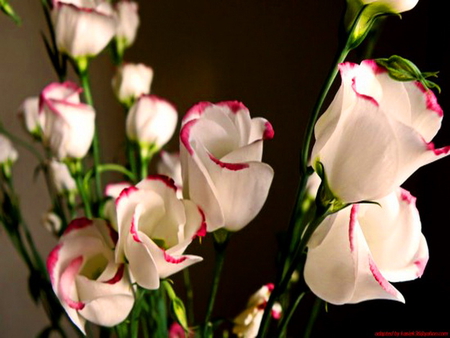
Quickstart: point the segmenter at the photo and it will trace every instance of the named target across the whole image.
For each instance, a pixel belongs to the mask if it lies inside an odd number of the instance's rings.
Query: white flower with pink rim
[[[182,254],[195,237],[205,235],[206,224],[201,209],[191,201],[178,199],[176,193],[177,189],[171,179],[165,176],[155,175],[144,179],[135,186],[124,189],[116,201],[119,239],[116,251],[116,259],[118,263],[128,262],[130,273],[134,281],[143,288],[150,289],[157,289],[160,285],[160,279],[165,278],[195,263],[202,261],[202,257]]]
[[[232,231],[240,230],[250,222],[260,211],[267,197],[274,173],[270,166],[262,162],[263,141],[272,138],[274,133],[271,124],[263,118],[251,118],[248,110],[242,103],[234,101],[228,101],[215,104],[207,102],[202,102],[191,108],[183,119],[180,135],[180,151],[183,181],[183,195],[198,204],[205,212],[209,232],[222,228]]]
[[[334,196],[345,202],[353,202],[378,199],[387,195],[400,185],[414,172],[422,166],[448,155],[450,147],[436,149],[431,141],[440,128],[443,112],[431,90],[425,89],[420,82],[401,82],[391,79],[387,71],[372,60],[366,60],[359,65],[351,63],[344,63],[339,66],[342,79],[342,84],[332,103],[318,121],[315,127],[316,142],[312,152],[312,164],[317,168],[319,161],[323,164],[328,185]]]
[[[53,154],[58,160],[62,160],[66,158],[74,158],[78,159],[84,157],[87,153],[93,140],[95,127],[95,110],[90,106],[80,102],[80,94],[83,90],[73,82],[66,82],[62,83],[53,83],[44,88],[40,96],[40,102],[39,113],[44,115],[44,125],[42,125],[43,137],[44,144],[49,147]]]
[[[87,320],[98,325],[110,327],[120,323],[129,315],[134,303],[134,295],[125,265],[115,263],[114,249],[118,234],[102,219],[91,220],[83,218],[72,221],[60,239],[58,244],[50,253],[47,260],[47,267],[54,292],[73,323],[84,333],[85,324]]]
[[[379,205],[373,204],[356,204],[326,218],[316,230],[308,244],[308,250],[304,273],[306,283],[317,296],[332,304],[340,304],[355,303],[373,299],[386,299],[404,302],[404,297],[390,282],[398,282],[412,280],[422,276],[429,257],[427,243],[421,231],[421,223],[418,211],[415,204],[416,199],[406,190],[399,188],[392,193],[382,199],[378,200]]]
[[[153,69],[141,63],[137,64],[131,63],[124,63],[117,68],[114,78],[112,81],[112,86],[116,96],[120,102],[129,106],[138,98],[142,95],[147,95],[150,93],[150,89],[153,78]]]

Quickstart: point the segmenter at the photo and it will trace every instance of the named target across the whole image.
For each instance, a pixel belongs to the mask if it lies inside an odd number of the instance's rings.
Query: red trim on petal
[[[272,307],[271,314],[273,319],[278,320],[282,317],[281,316],[282,312],[280,311],[274,310]]]
[[[66,235],[73,231],[82,229],[87,227],[93,225],[93,221],[85,217],[81,217],[73,220],[70,222],[64,233],[64,235]]]
[[[109,280],[104,282],[104,283],[109,284],[115,284],[118,282],[123,278],[125,265],[123,264],[121,264],[118,269],[115,275]]]
[[[263,135],[263,140],[269,140],[273,138],[274,136],[274,130],[270,122],[266,121],[268,122],[265,122],[265,129]]]
[[[194,239],[198,237],[205,237],[207,233],[207,227],[206,218],[203,210],[198,206],[199,207],[197,207],[200,214],[201,214],[202,220],[200,227],[195,234],[192,239]]]
[[[198,119],[193,119],[184,124],[180,132],[180,140],[185,147],[187,151],[188,151],[190,155],[193,155],[194,151],[190,144],[189,140],[190,138],[190,133],[191,129],[194,125],[194,124],[198,122]]]
[[[384,73],[388,72],[387,71],[387,69],[379,65],[375,60],[371,59],[369,60],[365,60],[361,62],[361,65],[365,65],[369,67],[374,73],[376,75]]]
[[[269,283],[265,285],[268,289],[269,292],[272,292],[273,291],[275,287],[273,283]]]
[[[343,73],[345,73],[355,68],[356,67],[358,67],[358,64],[350,62],[345,62],[340,64],[339,63],[338,67],[342,77]]]
[[[79,256],[71,261],[61,276],[59,287],[59,292],[60,290],[62,300],[71,308],[79,311],[83,309],[85,305],[83,302],[77,301],[72,300],[69,295],[67,291],[67,287],[72,287],[75,281],[75,277],[78,273],[82,265],[83,261],[83,257]],[[65,286],[63,289],[63,285]]]
[[[176,192],[178,188],[177,187],[174,181],[171,177],[165,175],[161,175],[157,174],[158,175],[151,175],[147,176],[147,179],[150,180],[160,181],[162,182],[168,187],[172,189]]]
[[[130,194],[139,190],[137,187],[133,186],[123,189],[118,198],[117,198],[115,202],[116,206],[118,205],[123,198],[127,198],[131,195]]]
[[[427,149],[434,152],[435,155],[438,156],[444,154],[448,154],[450,151],[450,146],[448,146],[441,148],[436,149],[434,145],[434,143],[430,142],[431,143],[426,143]]]
[[[238,112],[243,110],[248,111],[248,109],[242,102],[236,101],[223,101],[218,103],[215,105],[222,107],[226,107],[230,109],[234,114],[238,113]]]
[[[443,110],[439,104],[438,105],[437,99],[435,95],[431,90],[426,88],[423,84],[417,81],[415,82],[414,82],[417,87],[425,96],[426,104],[426,108],[435,112],[439,115],[437,116],[443,117]]]
[[[392,295],[397,296],[397,292],[395,289],[383,276],[376,265],[376,264],[370,256],[369,258],[369,267],[372,274],[375,279],[378,283],[384,290]]]
[[[249,168],[249,165],[245,163],[226,163],[219,160],[213,156],[214,155],[209,154],[210,159],[215,163],[222,168],[227,169],[233,171],[237,171]]]
[[[165,250],[161,249],[162,250],[164,254],[164,258],[168,263],[177,264],[184,262],[187,258],[186,256],[183,256],[179,258],[176,258],[168,254]]]
[[[423,258],[414,262],[414,264],[416,267],[418,271],[417,272],[417,276],[418,278],[422,277],[423,274],[427,264],[428,260],[428,258]]]
[[[352,253],[354,249],[354,230],[357,220],[358,213],[359,209],[359,205],[358,204],[354,204],[351,209],[349,225],[349,233],[348,235],[349,237],[350,249]]]
[[[49,274],[52,285],[54,284],[55,276],[54,277],[54,272],[59,256],[59,252],[63,245],[63,243],[59,243],[50,253],[47,259],[46,264],[47,270]]]
[[[118,240],[118,234],[116,230],[112,227],[110,223],[107,222],[106,224],[109,232],[109,235],[111,239],[115,246],[117,244]]]
[[[134,213],[131,222],[130,229],[130,233],[132,236],[134,241],[140,243],[142,243],[142,241],[141,241],[137,230],[136,223],[135,215]]]
[[[402,188],[400,188],[401,190],[400,196],[402,201],[406,202],[408,204],[414,204],[415,206],[416,201],[416,197],[415,197],[408,191]]]
[[[378,107],[379,105],[377,101],[372,97],[371,96],[359,93],[356,88],[356,78],[355,76],[352,80],[352,88],[356,95],[361,98],[370,102],[376,106]]]
[[[98,15],[104,17],[113,19],[113,16],[105,13],[100,12],[94,8],[79,7],[73,4],[69,3],[58,2],[56,8],[58,9],[56,10],[61,10],[61,8],[65,6],[73,9],[78,12],[82,12],[91,14]]]
[[[261,310],[265,310],[265,309],[267,305],[267,301],[263,301],[262,303],[257,306],[257,309]]]
[[[193,117],[191,116],[199,116],[203,114],[206,109],[207,108],[212,106],[214,105],[210,102],[204,101],[200,102],[199,102],[190,108],[184,116],[182,120],[182,122],[189,120]]]

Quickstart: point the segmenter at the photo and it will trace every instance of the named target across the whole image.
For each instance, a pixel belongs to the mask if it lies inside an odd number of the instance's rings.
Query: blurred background
[[[285,0],[163,0],[139,1],[141,20],[137,41],[125,55],[126,61],[144,63],[153,67],[155,74],[151,92],[174,102],[181,117],[191,105],[199,101],[241,100],[249,109],[253,117],[263,116],[271,122],[275,130],[275,138],[264,145],[264,161],[274,168],[275,176],[269,197],[263,210],[253,222],[233,237],[228,250],[214,315],[233,318],[243,309],[249,296],[262,285],[274,281],[277,244],[276,235],[287,227],[298,181],[299,149],[307,119],[335,55],[345,1]],[[448,263],[450,162],[449,157],[419,170],[403,185],[416,196],[430,252],[430,260],[421,280],[395,284],[406,299],[406,304],[386,301],[373,301],[343,306],[331,306],[319,316],[314,332],[314,337],[372,337],[379,331],[449,331],[448,309],[449,293]],[[17,109],[25,97],[36,96],[49,83],[57,80],[45,50],[41,34],[48,34],[39,0],[10,0],[24,22],[19,28],[5,16],[0,15],[0,119],[9,130],[24,139],[28,138],[17,119]],[[384,57],[396,54],[412,60],[423,71],[440,71],[438,82],[443,91],[438,99],[444,111],[450,111],[450,25],[443,2],[436,0],[420,0],[414,10],[386,20],[373,56]],[[44,311],[33,303],[27,292],[27,270],[13,249],[4,231],[0,229],[0,337],[34,337],[47,323]],[[112,95],[111,84],[114,68],[107,53],[103,53],[91,63],[91,79],[98,120],[103,162],[123,162],[125,114]],[[55,244],[55,239],[40,225],[41,214],[51,206],[42,176],[32,177],[37,162],[25,149],[17,147],[21,154],[14,168],[14,178],[25,216],[44,258]],[[196,244],[189,250],[204,257],[204,261],[191,269],[198,319],[203,316],[209,291],[214,257],[211,238]],[[299,308],[293,321],[295,325],[302,325],[308,316],[313,299],[309,296]],[[450,122],[444,118],[442,129],[435,139],[436,146],[450,145]],[[171,151],[178,150],[178,140],[176,136],[166,148]],[[359,63],[360,52],[356,51],[348,59]],[[334,92],[339,84],[336,80]]]

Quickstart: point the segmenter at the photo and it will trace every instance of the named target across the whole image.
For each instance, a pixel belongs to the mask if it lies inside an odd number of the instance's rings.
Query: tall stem
[[[319,313],[320,309],[320,308],[323,303],[322,299],[321,299],[317,297],[314,303],[309,320],[304,334],[304,338],[309,338],[311,334],[313,327]]]

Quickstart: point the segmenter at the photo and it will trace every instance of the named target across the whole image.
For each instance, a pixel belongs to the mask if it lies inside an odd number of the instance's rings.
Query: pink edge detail
[[[146,177],[148,180],[159,181],[165,184],[168,188],[173,189],[176,193],[178,189],[174,181],[171,177],[164,175],[150,175]]]
[[[416,197],[415,197],[408,191],[402,188],[400,188],[400,196],[401,200],[405,202],[410,205],[411,204],[415,205],[416,201]]]
[[[59,113],[54,106],[52,101],[64,101],[69,97],[73,95],[78,95],[84,90],[76,84],[69,81],[67,81],[62,83],[54,82],[48,85],[44,88],[40,94],[39,99],[39,108],[38,112],[41,114],[44,104],[48,106],[55,114],[59,115]],[[63,98],[56,98],[52,96],[52,91],[62,87],[68,89],[71,91],[69,95]]]
[[[425,95],[426,108],[436,113],[439,117],[443,117],[443,110],[437,101],[436,95],[434,94],[432,90],[428,89],[421,83],[417,81],[414,83],[419,90]]]
[[[237,171],[249,168],[249,165],[245,163],[226,163],[221,161],[216,158],[211,154],[209,154],[210,159],[215,163],[222,168],[227,169],[233,171]]]
[[[378,64],[375,60],[371,59],[369,60],[365,60],[361,62],[361,65],[364,65],[370,68],[373,72],[376,75],[384,73],[388,72],[386,71],[388,70]]]
[[[110,197],[114,197],[113,191],[119,186],[122,186],[123,188],[122,190],[131,186],[132,185],[128,182],[124,181],[123,182],[111,183],[106,185],[104,192],[104,195]],[[120,196],[120,193],[119,194]]]
[[[93,225],[93,221],[85,217],[81,217],[73,220],[70,222],[64,233],[64,235],[66,235],[73,231],[82,229],[87,227]]]
[[[67,267],[62,274],[59,285],[59,291],[61,295],[62,300],[71,308],[79,311],[83,309],[85,305],[83,302],[77,301],[72,300],[69,295],[69,290],[74,287],[75,277],[79,271],[82,265],[83,261],[83,257],[79,256],[71,261]]]
[[[375,279],[378,283],[383,289],[384,290],[390,294],[397,297],[397,292],[393,286],[385,279],[379,270],[372,258],[369,255],[369,267],[372,274]]]
[[[176,258],[167,253],[165,250],[161,249],[163,252],[165,261],[169,263],[175,264],[179,264],[185,261],[188,258],[185,256],[181,256],[180,258]]]
[[[134,213],[131,221],[130,232],[130,233],[132,236],[134,241],[138,243],[142,243],[142,242],[139,236],[136,224],[136,220],[135,215]]]
[[[183,122],[191,120],[194,118],[197,118],[202,115],[207,108],[213,106],[212,102],[203,101],[196,104],[190,108],[184,116],[182,120]]]
[[[215,105],[222,107],[226,107],[230,109],[234,114],[238,113],[240,111],[245,110],[243,111],[248,111],[248,109],[242,102],[236,101],[223,101],[218,103]]]
[[[192,127],[197,123],[198,119],[193,119],[184,124],[180,132],[180,140],[181,142],[189,153],[192,156],[194,152],[193,149],[190,144],[190,132]]]
[[[118,235],[117,231],[113,228],[109,222],[106,223],[109,232],[109,236],[114,244],[114,246],[116,246],[118,241]]]
[[[445,155],[449,153],[450,151],[450,146],[444,146],[446,147],[436,149],[433,142],[429,142],[431,143],[426,143],[426,146],[428,150],[433,151],[436,156],[443,155]]]
[[[204,213],[202,209],[199,206],[197,207],[202,219],[200,227],[195,234],[192,239],[194,239],[198,237],[205,237],[207,233],[207,227],[206,218]]]
[[[265,122],[265,129],[263,135],[263,140],[269,140],[273,138],[274,136],[274,130],[270,122],[266,121],[268,122]]]
[[[341,76],[343,76],[345,72],[346,73],[355,68],[359,66],[355,63],[349,62],[345,62],[340,64],[339,65],[338,67],[341,74]]]
[[[281,314],[282,312],[277,310],[272,307],[271,314],[273,319],[278,320],[281,318]],[[274,306],[275,308],[275,305]]]
[[[139,100],[143,99],[150,100],[152,103],[157,104],[164,104],[170,106],[173,110],[177,111],[177,109],[175,105],[167,100],[156,95],[152,94],[143,94],[137,99]]]
[[[63,243],[59,243],[56,247],[53,248],[48,257],[46,263],[47,270],[49,274],[51,283],[54,287],[55,279],[55,275],[54,275],[59,256],[59,252],[63,245]]]
[[[110,15],[100,12],[93,8],[79,7],[73,4],[69,3],[58,2],[57,5],[57,9],[60,10],[63,6],[70,8],[78,12],[83,12],[92,14],[97,15],[108,18],[113,18],[112,15]]]
[[[257,306],[257,309],[261,310],[265,310],[265,309],[267,305],[267,301],[265,301],[263,302]]]
[[[121,280],[122,280],[124,273],[125,264],[121,264],[118,269],[115,275],[109,280],[104,282],[104,283],[109,284],[115,284]]]
[[[351,252],[355,251],[354,250],[354,231],[357,220],[358,213],[359,209],[359,205],[357,204],[353,204],[351,210],[349,224],[349,234],[348,232],[350,247]]]
[[[270,293],[273,291],[275,287],[273,283],[269,283],[265,285]]]
[[[416,274],[418,278],[422,277],[423,274],[428,261],[428,258],[423,258],[414,262],[415,267],[416,265],[417,270],[417,274]]]
[[[372,103],[373,104],[378,107],[379,105],[378,103],[373,97],[359,93],[356,88],[356,78],[353,78],[352,81],[352,88],[356,95],[361,98]]]
[[[123,189],[118,198],[117,198],[115,202],[116,206],[119,204],[121,200],[130,196],[130,194],[139,190],[137,187],[133,186]]]

